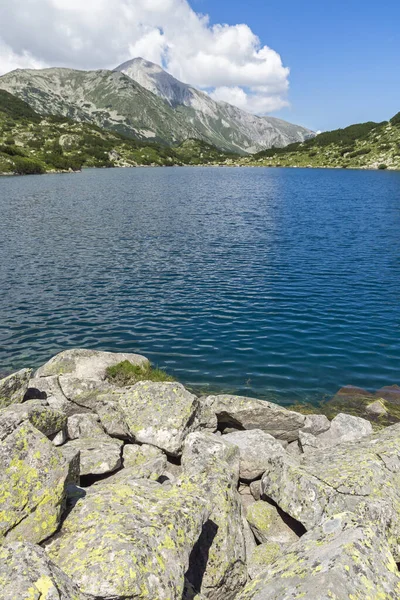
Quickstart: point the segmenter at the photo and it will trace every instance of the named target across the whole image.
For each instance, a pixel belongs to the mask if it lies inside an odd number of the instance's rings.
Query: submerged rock
[[[66,460],[57,448],[42,434],[28,422],[24,422],[0,443],[0,543],[3,538],[11,541],[22,540],[37,543],[47,538],[55,532],[59,525],[65,505],[65,487],[72,478],[71,471],[72,461]]]
[[[302,597],[306,600],[343,600],[347,598],[356,600],[377,599],[392,599],[400,597],[400,579],[396,564],[385,539],[375,527],[364,523],[348,513],[334,515],[309,532],[287,550],[282,556],[277,558],[260,574],[237,596],[237,600],[289,600]],[[266,563],[270,562],[267,551]],[[259,563],[261,557],[256,557]]]
[[[201,498],[202,491],[187,480],[169,490],[156,483],[141,480],[128,484],[114,484],[110,481],[91,487],[84,498],[80,500],[64,522],[59,534],[48,543],[47,550],[49,557],[77,583],[82,591],[95,598],[124,600],[142,598],[165,600],[181,600],[184,587],[184,577],[189,564],[190,554],[208,517],[206,502]]]
[[[73,349],[61,352],[52,358],[35,372],[35,377],[46,377],[56,375],[69,375],[81,380],[92,379],[101,381],[106,378],[106,372],[107,368],[115,365],[127,360],[134,365],[143,366],[148,364],[148,360],[144,357],[136,354],[124,353],[116,353],[93,350],[81,349]]]
[[[14,404],[22,403],[28,387],[28,383],[32,373],[32,369],[24,369],[12,374],[5,378],[0,380],[0,409],[8,406]]]
[[[278,405],[269,402],[243,397],[227,395],[208,396],[205,401],[217,416],[218,420],[219,428],[227,428],[251,430],[256,429],[261,430],[271,435],[276,438],[290,442],[298,439],[298,433],[305,423],[305,416],[301,414],[286,409]]]
[[[240,462],[240,480],[248,482],[261,478],[265,470],[271,455],[279,455],[285,453],[282,445],[270,435],[260,430],[251,430],[249,431],[239,431],[227,434],[223,436],[224,441],[231,443],[239,448]]]
[[[0,547],[0,584],[2,600],[89,600],[79,590],[69,577],[49,559],[44,549],[36,545],[29,543],[14,542]]]

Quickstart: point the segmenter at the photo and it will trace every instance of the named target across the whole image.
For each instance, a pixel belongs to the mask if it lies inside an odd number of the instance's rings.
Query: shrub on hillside
[[[42,163],[33,159],[28,158],[24,157],[16,156],[13,158],[14,168],[14,172],[21,175],[36,174],[41,174],[45,173],[45,169]]]
[[[378,167],[379,170],[386,170],[388,168],[386,164],[380,164]]]

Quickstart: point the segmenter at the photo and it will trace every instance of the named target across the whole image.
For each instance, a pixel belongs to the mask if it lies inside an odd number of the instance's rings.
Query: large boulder
[[[198,407],[198,399],[190,393],[179,383],[164,383],[140,382],[132,387],[118,390],[106,397],[117,402],[122,410],[131,436],[138,442],[156,446],[172,456],[177,456],[181,454],[182,446],[186,436],[192,431]]]
[[[243,525],[243,518],[241,502],[237,489],[239,474],[239,451],[237,447],[212,434],[196,432],[189,435],[186,440],[182,457],[183,474],[195,481],[203,480],[203,496],[209,500],[212,507],[210,518],[191,556],[191,564],[186,577],[196,590],[210,600],[231,600],[243,586],[247,580],[246,557],[246,542]]]
[[[36,545],[30,543],[14,542],[0,547],[0,584],[2,600],[85,600],[86,598],[68,576],[49,559],[44,549]]]
[[[67,423],[67,434],[69,439],[71,440],[88,437],[104,437],[105,432],[100,423],[100,419],[98,415],[87,413],[69,416]]]
[[[285,553],[271,562],[267,552],[265,570],[260,574],[237,596],[237,600],[290,600],[296,598],[307,600],[343,600],[348,598],[353,600],[379,599],[394,599],[400,597],[400,579],[396,564],[385,539],[376,528],[357,519],[351,514],[345,513],[336,515],[325,521],[302,537],[297,543],[289,547]]]
[[[261,544],[268,542],[273,542],[283,546],[296,542],[298,537],[288,525],[283,520],[275,507],[262,500],[253,503],[247,510],[247,519],[256,538]]]
[[[229,428],[250,430],[255,429],[261,430],[271,435],[276,438],[290,442],[298,439],[298,433],[305,423],[305,416],[299,413],[288,410],[278,405],[265,401],[243,397],[228,395],[221,395],[217,396],[209,396],[204,400],[217,416],[219,429]]]
[[[282,456],[272,456],[262,480],[262,493],[273,500],[284,511],[303,524],[307,530],[319,524],[322,519],[344,511],[352,511],[377,524],[384,522],[387,528],[387,537],[396,560],[400,560],[400,424],[387,428],[379,433],[352,443],[346,443],[312,452],[299,458],[287,454]]]
[[[373,433],[373,429],[370,422],[362,418],[346,414],[340,413],[331,421],[330,429],[318,435],[318,442],[326,446],[333,446],[345,442],[352,442],[360,439]]]
[[[162,475],[167,468],[167,457],[160,449],[153,446],[145,445],[140,446],[131,444],[124,445],[123,454],[123,461],[124,469],[129,469],[136,474],[137,478],[149,478],[156,479]]]
[[[106,378],[106,374],[107,368],[115,365],[126,360],[130,362],[134,365],[143,366],[148,364],[148,360],[144,357],[139,355],[127,353],[116,353],[93,350],[81,349],[70,349],[62,352],[53,357],[45,364],[36,371],[35,377],[46,377],[56,375],[70,375],[78,379],[94,379],[102,381]]]
[[[22,403],[28,387],[28,383],[32,373],[32,369],[24,369],[12,374],[5,378],[0,380],[0,409],[8,406],[14,404]]]
[[[266,542],[255,547],[251,553],[248,556],[247,562],[248,572],[250,579],[254,579],[266,570],[266,568],[277,560],[283,554],[281,545],[275,542]]]
[[[270,435],[260,430],[251,430],[249,431],[239,431],[227,434],[223,436],[224,441],[227,441],[239,448],[240,462],[240,480],[248,482],[261,478],[268,464],[268,460],[271,455],[279,455],[285,453],[282,445],[274,438]]]
[[[91,475],[101,475],[113,472],[120,468],[122,464],[122,459],[121,457],[123,442],[119,440],[111,438],[105,434],[101,436],[88,438],[84,437],[72,440],[59,449],[65,456],[69,456],[71,452],[80,452],[80,476]]]
[[[66,496],[65,491],[66,485],[72,480],[73,461],[65,459],[58,449],[41,433],[28,422],[24,422],[0,443],[0,542],[5,539],[11,541],[24,540],[35,543],[42,541],[55,532],[59,525],[65,505]]]
[[[145,598],[161,600],[181,600],[184,587],[184,577],[189,565],[189,557],[207,519],[209,512],[202,497],[202,489],[189,481],[185,481],[169,490],[154,482],[139,480],[128,484],[112,483],[112,479],[89,488],[85,497],[78,501],[74,509],[65,520],[59,534],[47,543],[48,556],[77,583],[82,591],[96,598],[122,600]]]
[[[58,410],[64,413],[68,416],[75,414],[89,412],[86,408],[70,402],[64,394],[60,385],[59,376],[55,375],[56,376],[40,377],[30,379],[27,392],[25,396],[25,400],[41,399],[46,401],[53,409]]]
[[[65,414],[48,406],[46,401],[42,400],[32,400],[20,404],[16,404],[0,410],[0,440],[4,439],[25,421],[30,421],[31,424],[48,437],[55,435],[59,432],[66,426],[67,418]]]

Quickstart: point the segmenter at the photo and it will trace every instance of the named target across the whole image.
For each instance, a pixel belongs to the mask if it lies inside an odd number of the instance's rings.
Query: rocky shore
[[[322,414],[304,414],[264,401],[228,395],[197,397],[177,382],[139,381],[131,386],[118,386],[107,378],[109,368],[127,361],[142,370],[149,368],[147,358],[132,354],[117,354],[86,350],[66,350],[34,372],[26,368],[0,381],[0,597],[5,600],[295,600],[387,600],[400,598],[400,579],[397,564],[400,560],[400,423],[375,429],[369,420],[341,412],[331,419]],[[379,409],[378,401],[370,398],[367,404]]]

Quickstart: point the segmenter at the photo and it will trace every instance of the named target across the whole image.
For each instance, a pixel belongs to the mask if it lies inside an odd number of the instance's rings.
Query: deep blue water
[[[0,371],[7,372],[22,366],[37,366],[61,349],[83,347],[143,353],[160,366],[166,367],[183,382],[200,388],[273,398],[285,403],[301,399],[315,400],[333,394],[341,385],[352,384],[372,389],[400,381],[400,172],[284,169],[172,168],[91,170],[79,174],[0,178]]]

